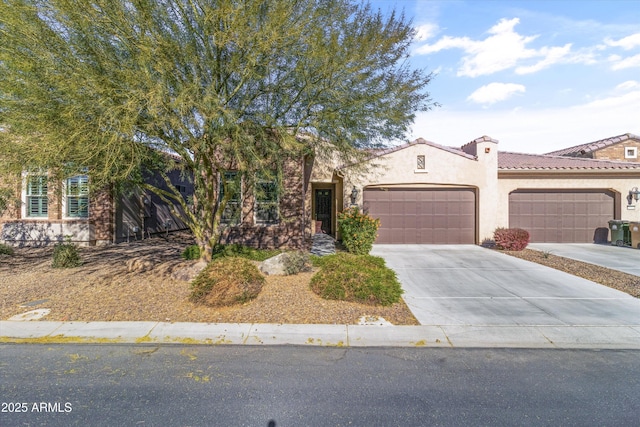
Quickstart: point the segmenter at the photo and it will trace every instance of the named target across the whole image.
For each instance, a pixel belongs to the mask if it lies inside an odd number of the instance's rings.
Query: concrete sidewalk
[[[413,326],[256,324],[226,324],[139,322],[66,322],[44,321],[0,321],[0,343],[113,343],[158,344],[249,345],[287,345],[353,347],[438,347],[461,348],[465,347],[484,348],[578,348],[601,349],[640,349],[640,326],[499,326],[436,325]]]

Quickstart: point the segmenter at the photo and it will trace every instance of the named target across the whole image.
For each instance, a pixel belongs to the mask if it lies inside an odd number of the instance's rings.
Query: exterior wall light
[[[356,205],[356,201],[359,193],[359,191],[354,185],[353,187],[350,196],[351,202],[351,206]]]
[[[636,201],[637,202],[640,198],[640,189],[639,191],[638,187],[633,187],[629,192],[628,199],[630,204],[632,203],[632,199]]]

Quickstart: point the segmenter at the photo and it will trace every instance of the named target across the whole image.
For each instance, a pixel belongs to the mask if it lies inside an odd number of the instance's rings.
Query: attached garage
[[[607,228],[609,220],[614,218],[615,200],[615,194],[608,190],[557,190],[542,189],[538,190],[517,190],[509,193],[509,226],[513,228],[521,228],[530,232],[532,242],[567,243],[592,243],[597,228]]]
[[[374,218],[380,218],[381,224],[376,243],[385,244],[474,244],[476,232],[476,200],[475,189],[468,188],[365,188],[363,195],[363,201],[364,211]]]

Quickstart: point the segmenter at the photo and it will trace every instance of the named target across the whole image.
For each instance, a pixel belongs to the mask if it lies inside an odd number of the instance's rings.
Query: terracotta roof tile
[[[371,150],[371,154],[368,159],[369,160],[402,150],[415,145],[426,145],[452,153],[472,160],[477,160],[476,156],[466,153],[459,148],[440,145],[421,138],[416,139],[416,140],[400,145],[384,149],[375,150]],[[345,164],[338,167],[339,170],[353,165],[351,164]]]
[[[464,152],[460,148],[445,146],[426,140],[422,138],[419,138],[411,142],[380,151],[376,153],[376,156],[380,156],[404,149],[405,148],[415,145],[427,145],[439,149],[474,160],[476,159],[476,157]]]
[[[579,145],[547,153],[549,155],[567,156],[574,157],[593,152],[621,142],[626,140],[633,139],[640,141],[640,137],[630,133],[625,134],[605,139]]]
[[[606,160],[597,160],[585,158],[579,158],[555,155],[542,155],[507,152],[498,152],[498,169],[501,170],[626,170],[635,170],[640,171],[640,163],[626,162],[618,162]]]

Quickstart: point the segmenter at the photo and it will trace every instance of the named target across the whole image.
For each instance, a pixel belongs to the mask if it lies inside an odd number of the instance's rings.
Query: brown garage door
[[[381,225],[376,243],[407,244],[475,244],[475,193],[473,189],[364,189],[364,210],[373,217],[380,219]]]
[[[590,243],[594,241],[594,235],[597,228],[608,227],[608,220],[614,219],[614,194],[606,190],[577,190],[565,191],[543,190],[518,190],[511,193],[509,197],[509,226],[526,229],[530,233],[532,242],[583,243]]]

